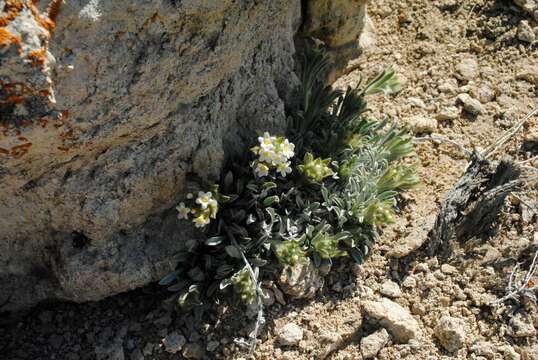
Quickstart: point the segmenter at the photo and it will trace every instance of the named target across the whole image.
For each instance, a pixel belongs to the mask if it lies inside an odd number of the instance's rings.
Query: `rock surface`
[[[400,305],[386,298],[384,298],[379,301],[367,301],[363,303],[363,310],[366,316],[370,321],[378,323],[389,331],[397,342],[402,343],[407,343],[410,339],[419,339],[421,331],[418,323],[409,312]]]
[[[381,329],[372,334],[365,337],[361,339],[360,346],[362,355],[364,359],[371,359],[375,357],[383,347],[387,344],[390,339],[390,335],[388,333],[385,329]]]
[[[400,258],[404,257],[408,255],[422,246],[427,239],[428,232],[432,229],[436,219],[436,214],[431,214],[431,215],[417,219],[416,221],[416,225],[410,233],[405,237],[396,243],[388,253],[387,256],[391,257]]]
[[[535,337],[537,332],[529,316],[519,313],[518,313],[512,317],[509,322],[510,327],[509,328],[509,332],[511,336],[518,338]]]
[[[168,334],[163,340],[163,344],[167,352],[175,354],[176,353],[180,351],[186,343],[186,338],[182,335],[177,332],[175,332]]]
[[[335,70],[330,77],[332,81],[343,72],[348,72],[354,67],[353,62],[364,49],[368,48],[374,43],[373,26],[370,19],[367,14],[367,6],[368,0],[307,0],[305,9],[306,17],[303,28],[303,31],[321,41],[328,47],[330,56],[335,63]]]
[[[464,93],[458,95],[457,100],[463,104],[463,109],[468,113],[474,116],[476,116],[482,113],[483,112],[483,108],[480,102],[480,101],[477,100],[473,98],[468,94]]]
[[[439,321],[438,325],[434,329],[435,334],[441,345],[447,350],[451,352],[454,352],[460,349],[466,342],[466,333],[467,331],[465,322],[461,319],[448,316],[443,316]]]
[[[161,277],[174,267],[173,256],[187,239],[197,236],[191,225],[177,223],[173,208],[188,190],[196,190],[216,178],[226,157],[239,150],[255,131],[282,131],[285,119],[284,103],[298,79],[294,72],[294,38],[302,23],[301,0],[249,1],[192,0],[186,1],[148,0],[138,4],[126,0],[42,1],[0,1],[0,62],[0,113],[4,122],[0,143],[0,180],[4,189],[0,195],[0,297],[1,311],[10,311],[31,306],[45,299],[62,299],[80,302],[98,299],[144,285]],[[366,0],[328,2],[314,0],[302,2],[310,10],[312,27],[331,24],[330,42],[337,47],[357,40],[366,17]]]
[[[281,289],[285,293],[293,298],[312,298],[316,293],[324,284],[324,278],[320,275],[318,267],[317,269],[312,262],[309,261],[305,264],[298,264],[291,269],[291,276],[288,276],[288,271],[283,271],[278,280]]]
[[[390,280],[384,282],[381,286],[380,292],[381,294],[391,298],[397,298],[401,296],[401,292],[400,288],[398,284]]]
[[[479,66],[477,62],[474,58],[466,58],[461,61],[455,68],[456,71],[455,76],[459,79],[463,81],[469,81],[473,80],[478,77],[479,73]]]
[[[433,132],[437,129],[438,125],[437,120],[432,118],[421,116],[414,116],[408,120],[410,126],[414,134],[429,134]]]
[[[538,2],[535,0],[514,0],[515,3],[532,16],[537,22],[538,20]]]
[[[293,323],[288,323],[281,328],[278,335],[279,343],[285,346],[292,346],[298,344],[302,340],[303,336],[303,330],[297,325]]]

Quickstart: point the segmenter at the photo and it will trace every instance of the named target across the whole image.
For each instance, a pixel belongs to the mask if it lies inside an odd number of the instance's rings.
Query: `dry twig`
[[[537,260],[538,258],[538,250],[534,256],[532,263],[527,273],[523,279],[519,284],[515,284],[516,280],[517,272],[522,264],[517,263],[512,271],[509,279],[509,283],[507,288],[508,294],[503,297],[492,302],[493,305],[498,305],[510,299],[519,300],[520,297],[529,297],[535,304],[537,301],[536,295],[534,294],[534,290],[538,289],[538,286],[530,286],[530,282],[535,273],[538,268]]]
[[[538,113],[538,107],[528,114],[520,121],[515,125],[507,131],[492,144],[485,149],[481,154],[485,159],[489,158],[497,151],[512,137],[516,134],[531,117]]]
[[[421,137],[415,138],[412,140],[419,142],[426,141],[430,141],[445,142],[453,145],[459,148],[465,155],[470,156],[473,152],[467,149],[461,144],[455,141],[445,137],[438,135],[431,135],[426,137]]]

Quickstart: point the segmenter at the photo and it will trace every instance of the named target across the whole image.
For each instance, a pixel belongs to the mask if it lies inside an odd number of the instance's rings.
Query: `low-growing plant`
[[[191,221],[205,233],[203,240],[192,239],[185,241],[176,270],[161,280],[161,284],[176,292],[179,306],[184,309],[199,309],[208,304],[208,300],[222,293],[233,294],[238,301],[256,304],[261,307],[259,280],[276,267],[290,271],[295,266],[312,262],[317,266],[338,257],[349,256],[360,263],[367,259],[380,227],[393,222],[397,194],[417,184],[418,178],[413,168],[403,163],[402,159],[413,154],[410,134],[385,119],[379,123],[368,118],[365,96],[382,92],[389,93],[399,90],[393,70],[385,71],[363,87],[351,88],[341,92],[325,85],[324,76],[329,64],[322,51],[311,48],[306,51],[300,87],[297,92],[301,104],[290,114],[287,133],[278,137],[264,132],[250,149],[251,156],[249,162],[235,161],[224,171],[220,183],[209,192],[187,195],[187,199],[178,206],[179,219]]]

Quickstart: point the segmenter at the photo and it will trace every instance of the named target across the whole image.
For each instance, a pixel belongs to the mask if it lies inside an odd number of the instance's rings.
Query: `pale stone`
[[[439,321],[438,325],[435,327],[434,332],[441,345],[449,352],[455,352],[464,346],[466,342],[467,330],[465,320],[448,316],[443,316]]]
[[[384,346],[388,343],[390,339],[390,335],[388,333],[385,329],[381,329],[361,339],[360,343],[360,347],[362,355],[364,359],[371,359],[375,357]]]
[[[206,358],[206,354],[205,349],[200,343],[189,343],[184,346],[182,353],[183,357],[187,359],[204,359]]]
[[[400,288],[397,283],[394,282],[390,280],[388,280],[382,284],[380,292],[383,295],[393,298],[397,298],[401,296],[401,292]]]
[[[509,324],[510,325],[509,329],[509,333],[511,336],[519,338],[534,337],[536,336],[536,330],[529,316],[521,313],[517,313],[510,319]]]
[[[186,343],[186,338],[182,335],[177,332],[175,332],[168,334],[163,340],[163,344],[167,352],[174,354],[180,351]]]
[[[428,133],[432,133],[437,129],[438,125],[437,120],[428,117],[422,116],[413,116],[408,121],[410,127],[415,134]]]
[[[463,80],[469,81],[477,78],[479,74],[479,66],[475,58],[467,58],[462,60],[459,64],[456,65],[456,71],[455,75],[458,79]]]
[[[534,43],[536,39],[536,35],[533,29],[529,24],[530,23],[526,20],[522,20],[518,26],[517,33],[517,35],[518,39],[524,42],[530,43]]]
[[[281,328],[278,334],[278,341],[280,345],[287,346],[291,346],[296,345],[302,340],[303,336],[303,330],[297,325],[293,323],[288,323]]]
[[[409,312],[400,305],[386,298],[384,298],[379,301],[367,301],[363,302],[363,310],[367,319],[370,321],[378,323],[389,331],[397,342],[402,343],[406,343],[410,340],[420,338],[421,334],[420,328],[418,323]]]
[[[290,272],[286,270],[283,270],[278,280],[280,288],[284,293],[294,298],[312,298],[315,294],[324,284],[324,279],[319,273],[318,269],[309,260],[304,264],[298,264],[290,269]]]
[[[465,111],[472,115],[476,116],[482,113],[483,109],[481,103],[477,100],[473,98],[468,94],[464,93],[458,95],[457,100],[463,104],[463,107]]]
[[[454,120],[459,118],[460,116],[460,110],[455,106],[444,107],[436,116],[436,119],[439,121]]]

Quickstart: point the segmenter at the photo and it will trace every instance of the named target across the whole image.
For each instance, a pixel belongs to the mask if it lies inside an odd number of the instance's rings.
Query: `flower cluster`
[[[271,169],[275,169],[277,173],[284,177],[292,171],[290,159],[294,156],[295,145],[285,138],[272,136],[266,131],[263,136],[258,138],[259,146],[255,146],[250,150],[259,157],[251,164],[257,177],[263,177],[268,175]]]
[[[400,190],[406,190],[411,188],[418,184],[420,180],[419,179],[414,169],[403,165],[398,165],[389,167],[383,174],[379,180],[377,185],[379,193],[389,190],[399,189]]]
[[[249,272],[247,268],[243,268],[243,269],[235,274],[231,279],[232,283],[234,287],[234,291],[238,294],[242,301],[247,304],[253,303],[256,298],[256,290]]]
[[[381,225],[389,224],[394,222],[393,217],[393,203],[390,201],[385,201],[375,200],[367,206],[363,213],[364,220],[366,223],[378,226]]]
[[[331,159],[314,158],[311,153],[306,153],[304,158],[303,165],[299,165],[299,170],[305,174],[310,180],[317,182],[321,182],[326,177],[334,175],[334,173],[329,166]]]
[[[339,248],[339,240],[333,236],[323,233],[318,236],[312,241],[312,246],[322,259],[330,259],[341,256],[346,256],[347,252]]]
[[[187,199],[193,204],[187,207],[183,201],[175,208],[178,212],[178,218],[188,220],[191,215],[192,215],[195,226],[201,228],[209,224],[211,219],[215,219],[218,211],[218,202],[215,198],[215,194],[211,192],[206,192],[200,191],[195,199],[192,193],[187,194]]]
[[[290,266],[294,266],[300,263],[304,263],[306,260],[306,254],[298,242],[291,240],[287,241],[284,241],[277,245],[275,251],[276,256],[282,264]]]

